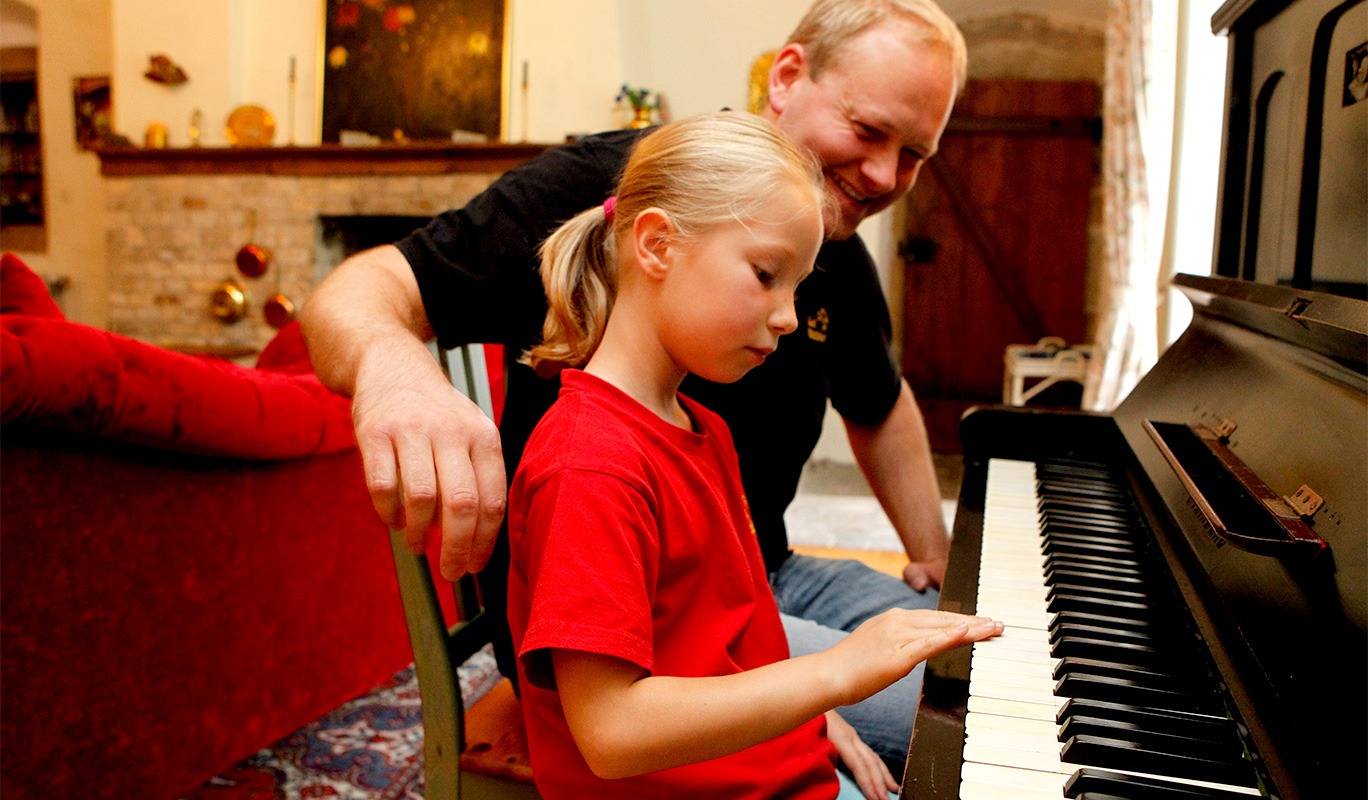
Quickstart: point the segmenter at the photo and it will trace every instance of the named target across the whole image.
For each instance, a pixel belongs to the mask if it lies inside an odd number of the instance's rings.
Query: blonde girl
[[[534,772],[544,797],[833,798],[839,790],[824,712],[871,696],[937,652],[998,634],[1000,623],[933,611],[892,611],[872,619],[828,651],[791,659],[746,505],[730,432],[718,416],[677,392],[686,373],[721,382],[736,381],[774,352],[780,336],[796,330],[793,296],[811,270],[823,236],[821,177],[813,161],[770,123],[748,114],[720,113],[675,122],[645,137],[632,152],[614,197],[566,222],[543,246],[542,273],[549,303],[543,342],[526,356],[540,372],[562,369],[562,392],[529,441],[509,493],[509,609]]]

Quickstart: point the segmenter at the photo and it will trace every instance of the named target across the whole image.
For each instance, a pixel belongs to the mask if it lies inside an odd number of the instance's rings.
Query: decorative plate
[[[226,135],[230,145],[240,147],[267,146],[271,144],[275,129],[275,120],[272,114],[264,108],[254,105],[242,105],[233,110],[227,118]]]

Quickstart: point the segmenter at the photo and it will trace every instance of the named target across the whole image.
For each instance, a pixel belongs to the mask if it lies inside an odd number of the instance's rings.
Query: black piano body
[[[941,608],[976,612],[987,470],[991,459],[1102,464],[1127,485],[1139,520],[1185,611],[1171,626],[1189,629],[1239,735],[1243,764],[1261,795],[1289,800],[1368,797],[1368,401],[1368,244],[1367,102],[1349,103],[1355,51],[1368,60],[1368,4],[1362,0],[1236,1],[1223,5],[1212,26],[1231,35],[1225,152],[1215,265],[1218,277],[1179,276],[1174,282],[1194,306],[1193,324],[1111,415],[992,406],[971,411],[962,423],[965,470]],[[903,784],[904,798],[958,798],[965,747],[964,717],[973,654],[967,647],[931,660]]]

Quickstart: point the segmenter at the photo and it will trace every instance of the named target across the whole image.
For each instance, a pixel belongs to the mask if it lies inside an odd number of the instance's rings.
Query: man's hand
[[[393,529],[403,529],[408,546],[417,553],[425,550],[428,531],[439,522],[441,542],[439,566],[442,576],[453,581],[483,568],[490,557],[506,508],[505,472],[497,427],[479,408],[449,383],[422,345],[403,352],[389,351],[364,357],[356,376],[353,400],[353,420],[372,501],[379,516]]]
[[[417,552],[424,551],[427,531],[440,520],[440,573],[450,581],[482,568],[489,560],[505,509],[506,485],[498,431],[492,421],[451,385],[424,343],[433,336],[413,271],[398,248],[388,245],[361,252],[344,261],[312,292],[299,317],[314,370],[326,386],[353,399],[352,414],[372,502],[381,519],[393,529],[403,529],[408,546]]]
[[[947,564],[947,559],[938,559],[933,561],[913,562],[905,566],[903,570],[903,579],[914,591],[923,592],[930,588],[939,589],[942,585]]]
[[[887,800],[889,792],[897,792],[899,785],[882,759],[866,744],[860,739],[857,732],[834,711],[827,711],[826,716],[828,738],[834,746],[840,759],[846,766],[867,800]]]

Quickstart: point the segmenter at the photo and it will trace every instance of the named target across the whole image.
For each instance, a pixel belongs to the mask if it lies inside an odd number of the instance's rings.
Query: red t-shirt
[[[623,658],[655,675],[714,676],[737,673],[788,658],[788,648],[744,499],[731,434],[718,416],[684,397],[680,400],[696,424],[694,432],[671,425],[610,384],[578,370],[566,370],[560,397],[531,436],[509,494],[510,561],[509,616],[518,661],[531,758],[538,787],[544,797],[700,798],[834,798],[838,792],[833,753],[820,716],[779,737],[723,758],[620,780],[605,780],[592,775],[569,732],[551,674],[550,648],[572,649]]]

